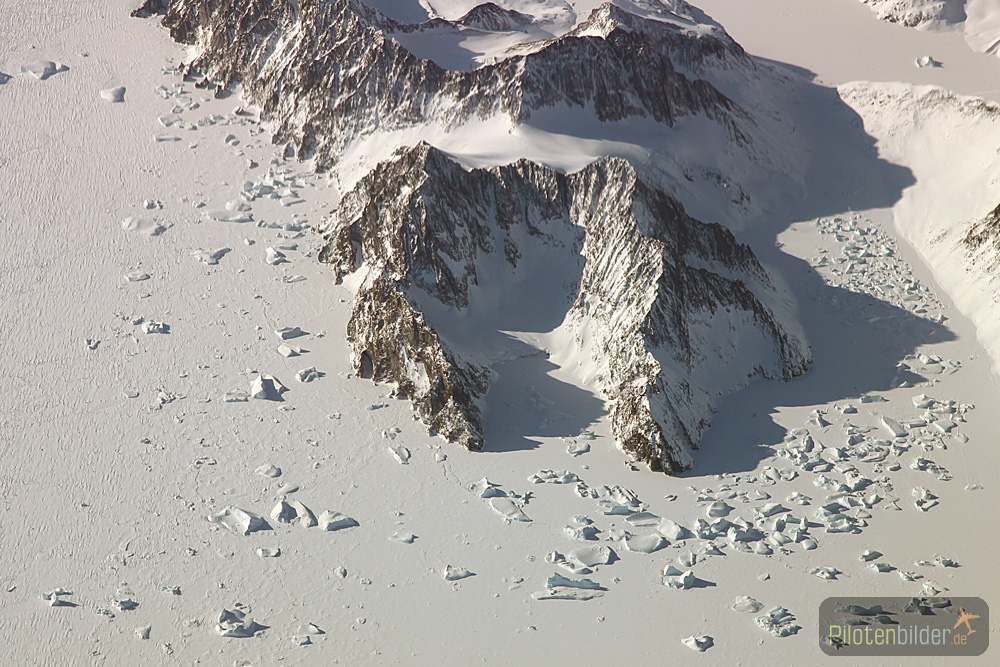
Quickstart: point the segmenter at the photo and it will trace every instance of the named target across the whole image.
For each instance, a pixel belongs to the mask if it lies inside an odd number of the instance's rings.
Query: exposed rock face
[[[527,24],[533,21],[531,17],[516,11],[504,9],[492,2],[488,2],[475,7],[456,22],[461,25],[483,30],[496,31],[502,31],[511,30]]]
[[[980,268],[990,273],[995,273],[997,268],[1000,264],[1000,206],[996,206],[987,216],[971,225],[962,240],[966,255],[971,263],[980,265]]]
[[[220,0],[209,3],[173,0],[163,20],[175,39],[200,46],[193,66],[225,84],[239,80],[247,97],[262,108],[262,119],[276,128],[279,141],[294,140],[299,155],[316,156],[318,168],[329,167],[350,140],[369,132],[406,128],[433,121],[448,130],[470,119],[505,115],[514,123],[529,118],[533,110],[561,105],[592,108],[599,120],[610,121],[642,116],[670,126],[686,115],[701,114],[722,125],[736,142],[745,141],[750,120],[741,108],[705,80],[689,78],[678,69],[725,56],[740,59],[751,71],[755,66],[724,32],[695,35],[680,25],[637,16],[609,3],[593,12],[590,19],[565,36],[518,46],[508,59],[470,71],[445,70],[431,61],[417,58],[391,38],[391,33],[418,30],[420,26],[400,24],[355,0]],[[496,21],[516,24],[524,16],[482,5],[454,23]]]
[[[145,0],[145,3],[131,13],[131,17],[146,18],[156,14],[162,13],[166,10],[170,0]]]
[[[348,194],[328,224],[327,243],[319,257],[332,265],[338,279],[354,273],[359,285],[348,332],[357,372],[394,383],[413,400],[422,418],[445,436],[477,449],[483,446],[481,414],[492,365],[517,353],[502,349],[500,331],[557,332],[578,349],[567,352],[589,358],[589,380],[612,404],[612,428],[619,447],[659,471],[686,470],[718,397],[746,383],[754,374],[787,379],[804,371],[810,358],[805,344],[789,335],[755,293],[771,289],[770,282],[752,253],[721,226],[702,223],[687,216],[675,199],[647,184],[621,159],[605,159],[569,177],[526,161],[488,170],[466,171],[435,149],[423,144],[379,165]],[[563,283],[545,295],[546,275]]]
[[[494,367],[510,360],[545,353],[609,401],[613,433],[619,447],[659,471],[686,470],[719,397],[760,376],[787,379],[806,370],[810,351],[768,308],[774,288],[752,253],[721,226],[696,221],[653,179],[622,159],[604,158],[569,176],[525,160],[490,169],[465,170],[435,148],[422,144],[402,149],[355,182],[326,226],[326,244],[319,257],[357,290],[348,332],[355,369],[363,376],[397,383],[436,432],[471,449],[483,448],[483,416]],[[237,80],[279,142],[294,142],[297,157],[314,157],[317,168],[334,167],[353,141],[414,128],[433,127],[440,135],[482,118],[516,127],[546,109],[584,110],[599,122],[645,119],[642,128],[671,128],[689,117],[699,133],[691,148],[714,143],[706,163],[738,161],[769,174],[768,153],[755,140],[772,141],[745,109],[721,92],[753,90],[757,66],[724,31],[682,0],[616,0],[601,6],[563,35],[537,41],[533,17],[486,2],[457,19],[403,25],[354,0],[168,0],[163,22],[176,40],[198,46],[191,66],[225,86]],[[508,51],[471,71],[446,69],[407,50],[397,39],[443,28],[447,31],[497,31],[515,34]],[[694,182],[706,165],[687,169],[682,148],[658,177]],[[742,196],[741,185],[717,173],[721,189]],[[156,12],[157,0],[148,1],[141,12]],[[412,42],[426,43],[432,32]]]

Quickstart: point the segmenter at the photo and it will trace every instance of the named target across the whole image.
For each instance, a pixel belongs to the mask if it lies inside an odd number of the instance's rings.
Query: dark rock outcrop
[[[809,348],[769,309],[774,289],[752,252],[723,227],[691,219],[674,197],[623,159],[604,158],[569,176],[523,159],[499,168],[466,170],[439,151],[423,144],[401,149],[356,182],[326,225],[326,244],[319,257],[358,290],[347,332],[358,374],[394,383],[412,400],[421,418],[440,434],[471,449],[483,448],[483,416],[494,367],[512,359],[542,353],[567,366],[610,404],[613,434],[619,447],[659,471],[686,470],[719,397],[760,376],[787,379],[806,370]],[[443,28],[528,34],[533,18],[486,2],[455,21],[437,19],[421,24],[401,24],[354,0],[168,0],[163,22],[177,41],[198,46],[190,66],[223,87],[237,81],[280,143],[292,143],[299,158],[314,157],[317,169],[334,166],[352,141],[425,126],[445,133],[476,119],[508,119],[512,128],[544,109],[583,109],[601,122],[640,118],[668,128],[691,116],[706,120],[725,152],[766,171],[767,153],[754,140],[774,141],[739,104],[718,89],[745,90],[759,68],[723,30],[680,0],[634,13],[608,2],[569,32],[550,39],[518,42],[501,56],[471,71],[450,70],[411,53],[393,36]],[[718,177],[722,189],[743,196],[740,184],[708,171],[704,178]],[[694,180],[683,164],[672,164],[683,179]]]
[[[502,331],[549,329],[502,307],[505,297],[531,312],[533,293],[542,290],[547,267],[555,267],[553,278],[567,279],[566,291],[547,300],[548,324],[556,323],[563,341],[575,341],[576,355],[588,358],[594,387],[610,402],[613,433],[620,448],[657,470],[676,471],[687,469],[718,397],[759,376],[788,379],[806,370],[809,349],[787,332],[756,294],[772,289],[767,275],[747,247],[739,244],[725,228],[691,219],[673,198],[644,182],[626,161],[606,158],[568,177],[525,160],[488,170],[467,171],[435,149],[423,144],[379,165],[347,194],[328,225],[327,242],[319,258],[331,264],[338,279],[357,272],[362,276],[348,329],[356,370],[396,384],[415,403],[422,418],[441,433],[474,449],[483,446],[481,415],[489,384],[490,364],[504,357],[481,352],[472,338],[486,340]],[[466,330],[456,322],[474,323]]]
[[[234,81],[242,82],[245,97],[262,108],[261,119],[276,129],[276,142],[294,141],[299,155],[315,156],[319,169],[331,165],[351,139],[370,132],[405,128],[434,121],[449,129],[475,117],[508,116],[513,123],[530,118],[532,111],[559,105],[590,108],[602,122],[643,116],[669,126],[686,115],[701,114],[722,125],[735,142],[745,142],[752,121],[742,109],[705,80],[690,78],[679,70],[723,56],[740,60],[750,71],[756,66],[726,34],[695,35],[676,25],[635,16],[611,4],[600,7],[579,29],[554,39],[520,45],[508,58],[472,71],[445,70],[430,60],[419,59],[390,37],[392,33],[420,28],[397,23],[356,0],[216,0],[208,3],[191,0],[171,0],[163,22],[177,41],[199,45],[199,54],[191,65],[225,86]],[[455,23],[497,14],[481,8]]]

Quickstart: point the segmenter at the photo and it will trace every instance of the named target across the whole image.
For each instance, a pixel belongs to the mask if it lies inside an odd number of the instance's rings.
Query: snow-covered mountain
[[[438,19],[419,25],[401,24],[355,0],[306,3],[282,2],[264,4],[235,0],[216,4],[206,13],[200,4],[183,0],[171,3],[164,19],[174,39],[199,47],[191,66],[205,71],[224,86],[234,81],[242,82],[246,94],[261,106],[263,119],[275,125],[280,139],[294,141],[302,155],[315,156],[320,169],[339,161],[347,145],[363,134],[393,131],[435,122],[448,131],[474,118],[504,117],[511,124],[530,118],[533,112],[560,105],[589,108],[601,122],[644,116],[669,127],[688,115],[701,114],[725,128],[729,135],[744,141],[749,121],[735,103],[705,81],[688,77],[675,66],[702,62],[707,56],[741,58],[748,68],[753,66],[738,46],[709,32],[694,39],[675,24],[635,16],[610,3],[597,10],[587,22],[557,38],[521,43],[504,52],[502,61],[467,72],[444,68],[432,59],[417,57],[393,36],[467,26],[469,14],[453,22]],[[487,16],[485,7],[471,16]],[[511,20],[513,33],[522,25]]]
[[[965,7],[968,0],[860,0],[871,8],[881,20],[913,27],[939,27],[957,24],[963,22],[966,18]]]
[[[321,87],[307,38],[340,49],[338,23],[317,34],[299,16],[334,10],[333,1],[148,2],[142,13],[190,12],[192,45],[177,45],[156,19],[128,19],[138,0],[53,4],[17,0],[5,4],[0,72],[0,168],[6,188],[0,200],[0,317],[7,353],[0,356],[0,573],[1,665],[64,664],[372,665],[547,664],[662,664],[815,664],[820,651],[851,658],[813,629],[822,601],[859,592],[958,605],[960,594],[1000,600],[1000,581],[983,518],[1000,500],[993,478],[999,387],[977,335],[999,352],[1000,107],[946,91],[988,89],[1000,62],[967,49],[961,37],[886,25],[856,0],[703,0],[761,60],[743,55],[712,20],[680,1],[500,0],[371,0],[375,23],[353,44],[399,55],[350,80],[375,82],[367,98]],[[346,142],[321,174],[292,150],[326,95],[341,109]],[[484,77],[521,106],[448,122],[461,100],[410,69],[454,82]],[[261,77],[256,98],[216,88],[243,48],[283,85],[263,125],[254,117],[274,92]],[[700,107],[637,93],[659,59],[670,61],[669,92],[703,90]],[[382,99],[389,80],[424,86],[412,120]],[[504,62],[542,63],[548,49],[563,49],[576,70],[504,71]],[[609,51],[625,44],[607,77],[577,54]],[[633,464],[638,457],[670,472],[694,458],[694,468],[674,478]],[[903,624],[927,611],[926,603],[888,610]],[[563,96],[552,106],[541,105],[531,81]],[[816,360],[791,382],[755,380],[796,374],[807,360],[806,335]],[[600,94],[622,117],[602,121],[594,105]],[[232,44],[198,63],[208,38]],[[913,67],[923,53],[945,66]],[[233,12],[233,25],[214,15],[221,4]],[[479,101],[511,102],[485,90]]]
[[[862,0],[865,4],[870,6],[880,19],[890,22],[923,29],[942,30],[956,29],[962,31],[969,46],[977,52],[995,55],[1000,55],[1000,1],[996,0]]]
[[[996,209],[1000,196],[1000,160],[996,148],[1000,139],[1000,106],[996,102],[958,95],[937,87],[900,84],[853,83],[839,87],[841,97],[862,117],[866,132],[877,139],[879,151],[885,158],[906,166],[916,178],[916,185],[907,189],[892,208],[896,225],[934,270],[936,279],[950,294],[959,308],[975,322],[978,336],[991,355],[996,369],[1000,367],[1000,320],[997,316],[1000,289],[996,268],[1000,263]]]
[[[344,191],[398,148],[425,141],[449,153],[468,167],[501,165],[524,157],[562,171],[575,171],[606,155],[626,158],[672,189],[694,215],[732,225],[767,206],[747,192],[795,191],[805,149],[782,118],[780,75],[749,57],[715,22],[684,2],[611,2],[589,9],[557,3],[512,3],[515,11],[534,20],[505,31],[484,31],[461,23],[475,8],[457,2],[453,17],[403,23],[355,0],[308,3],[254,3],[236,0],[209,5],[179,0],[170,3],[163,20],[175,38],[194,47],[190,66],[207,74],[214,84],[241,81],[245,95],[260,107],[262,120],[274,130],[276,141],[294,143],[301,157],[311,157]],[[392,3],[379,3],[401,16],[415,17]]]
[[[791,334],[757,295],[773,292],[769,279],[748,247],[738,244],[727,229],[689,218],[675,199],[644,182],[627,162],[609,157],[568,177],[525,160],[504,167],[467,171],[436,149],[421,144],[378,166],[347,194],[329,224],[329,241],[319,256],[358,288],[348,331],[355,369],[364,376],[394,382],[414,401],[422,418],[440,433],[473,449],[483,447],[481,417],[493,365],[513,358],[546,354],[611,401],[612,430],[619,447],[656,470],[678,471],[688,467],[718,398],[757,375],[785,379],[804,372],[810,356],[806,344]]]
[[[493,365],[544,351],[588,388],[610,400],[617,446],[661,471],[687,469],[718,398],[758,375],[787,379],[804,371],[811,355],[798,326],[790,316],[758,261],[723,227],[701,223],[684,212],[688,201],[700,218],[731,223],[762,206],[746,193],[795,189],[798,146],[771,92],[783,77],[749,57],[715,22],[683,1],[616,0],[602,4],[508,3],[442,7],[418,22],[419,13],[379,4],[396,19],[357,0],[264,3],[230,0],[207,6],[188,0],[169,2],[163,20],[174,38],[195,47],[186,71],[224,87],[238,81],[280,143],[292,142],[297,155],[330,172],[345,194],[341,207],[326,224],[330,240],[321,257],[334,264],[339,277],[356,274],[357,297],[349,330],[356,370],[397,383],[436,431],[471,448],[482,448],[482,415]]]

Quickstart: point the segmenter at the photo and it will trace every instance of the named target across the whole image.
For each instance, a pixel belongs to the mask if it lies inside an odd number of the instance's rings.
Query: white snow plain
[[[187,55],[153,22],[127,18],[135,2],[110,0],[49,8],[23,1],[8,5],[0,72],[43,60],[67,67],[53,77],[16,76],[1,87],[0,167],[6,179],[0,205],[0,314],[5,354],[0,355],[0,520],[4,549],[0,551],[0,664],[173,664],[469,664],[576,664],[580,658],[606,664],[741,664],[840,664],[817,651],[815,632],[818,604],[832,594],[918,595],[931,590],[999,599],[987,509],[1000,503],[993,479],[997,381],[974,327],[954,305],[957,270],[936,276],[892,225],[914,219],[906,202],[932,199],[942,172],[896,146],[895,123],[856,107],[889,156],[908,162],[909,177],[882,160],[865,172],[828,144],[818,143],[805,203],[749,225],[744,237],[794,296],[817,360],[796,382],[759,384],[726,400],[690,474],[673,479],[621,463],[602,410],[559,369],[497,383],[487,418],[488,452],[469,453],[428,435],[390,388],[351,377],[344,333],[350,293],[316,263],[310,230],[337,201],[337,192],[305,165],[284,160],[233,97],[216,100],[180,81],[174,66]],[[908,31],[922,40],[916,54],[900,36],[857,47],[889,52],[884,78],[976,91],[962,68],[916,69],[914,55],[945,53],[946,36]],[[794,25],[765,56],[811,33],[833,1],[820,0],[750,22],[722,21],[751,52],[781,26]],[[252,223],[202,216],[275,181],[297,192],[298,203],[255,197]],[[976,183],[976,159],[927,133],[926,151]],[[817,41],[806,62],[833,84],[870,76],[844,76],[843,50],[823,52]],[[247,390],[263,374],[290,388],[275,400],[248,400]],[[295,328],[296,359],[275,353],[275,332]],[[155,219],[163,229],[155,236],[122,229],[126,217]],[[859,43],[848,23],[821,27],[842,45]],[[151,142],[166,114],[177,115],[169,142]],[[202,248],[232,248],[215,263],[191,260]],[[297,526],[270,518],[280,500],[295,511]],[[902,107],[925,90],[885,88]],[[308,383],[287,381],[307,365],[323,375]],[[169,322],[169,335],[142,335],[148,322]],[[495,491],[485,500],[468,489],[486,477]],[[122,103],[108,104],[99,91],[127,87]],[[286,255],[281,265],[261,261],[267,246]],[[705,516],[715,502],[734,508],[725,518]],[[835,581],[809,574],[818,567],[838,570]],[[891,439],[883,415],[907,433]],[[875,30],[887,29],[857,3]],[[965,122],[945,104],[946,122]],[[999,64],[976,64],[993,77]]]

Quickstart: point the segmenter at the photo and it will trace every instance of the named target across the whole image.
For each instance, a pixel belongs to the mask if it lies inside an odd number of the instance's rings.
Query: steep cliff
[[[691,219],[673,198],[645,182],[627,162],[609,158],[568,176],[526,161],[492,169],[467,171],[430,146],[423,145],[404,151],[363,178],[328,222],[327,242],[319,257],[332,265],[338,280],[350,275],[358,288],[348,333],[357,372],[397,384],[416,405],[422,418],[444,435],[475,449],[483,447],[481,415],[487,404],[491,365],[538,350],[524,340],[560,341],[561,348],[544,350],[554,358],[584,357],[579,378],[610,402],[613,433],[619,447],[657,470],[676,471],[687,469],[719,396],[740,387],[755,375],[787,379],[804,371],[810,358],[806,344],[790,335],[758,296],[773,287],[751,251],[722,227]]]
[[[493,2],[406,24],[354,0],[169,0],[161,19],[176,40],[196,46],[185,70],[225,86],[237,81],[279,143],[294,142],[297,155],[333,172],[346,193],[327,224],[322,259],[358,291],[347,331],[359,375],[397,383],[425,422],[446,438],[480,450],[491,380],[499,363],[543,353],[608,403],[617,446],[660,471],[686,470],[718,399],[758,375],[787,379],[806,370],[810,354],[796,324],[783,321],[766,305],[777,301],[769,278],[748,248],[739,244],[726,228],[690,218],[680,200],[695,202],[701,218],[734,220],[751,208],[744,183],[761,184],[768,193],[784,190],[796,179],[794,139],[775,110],[760,111],[780,75],[753,60],[711,19],[681,0],[613,0],[595,8],[593,3],[517,5],[517,11]],[[427,142],[465,148],[448,153]],[[161,6],[152,0],[141,11],[151,13]]]
[[[679,70],[729,53],[753,66],[737,44],[712,32],[693,34],[684,26],[634,15],[610,3],[593,11],[591,18],[563,36],[518,45],[497,62],[469,71],[446,70],[431,60],[416,57],[391,36],[428,27],[398,23],[356,0],[302,1],[219,0],[211,3],[178,0],[171,2],[163,20],[175,39],[199,47],[192,65],[225,85],[240,80],[246,96],[262,108],[262,118],[276,129],[279,141],[294,141],[301,154],[315,156],[320,169],[332,165],[349,142],[366,133],[399,130],[434,121],[447,130],[474,118],[507,117],[511,124],[530,118],[533,111],[562,105],[590,109],[603,122],[642,116],[671,127],[680,117],[700,114],[721,125],[736,142],[744,141],[750,120],[743,110],[704,79],[690,78]],[[478,22],[497,13],[481,9],[454,22]],[[521,20],[504,13],[509,24]]]

